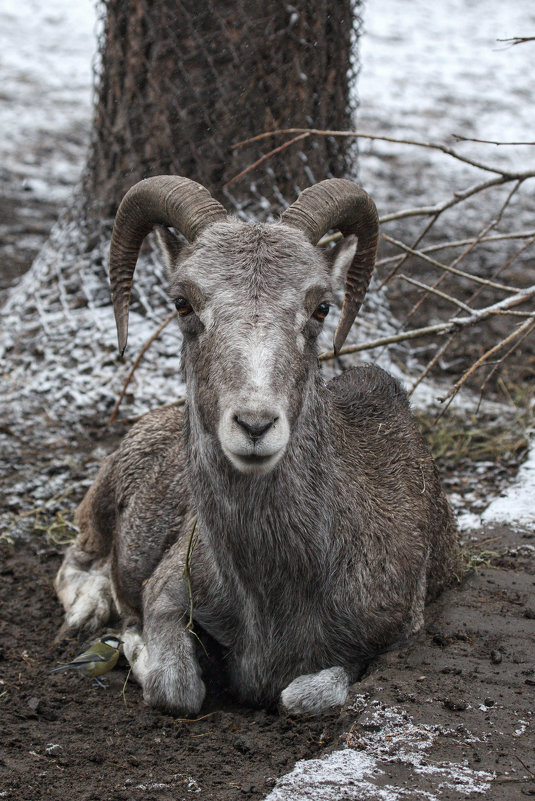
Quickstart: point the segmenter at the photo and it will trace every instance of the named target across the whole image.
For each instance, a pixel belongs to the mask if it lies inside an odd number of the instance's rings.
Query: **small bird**
[[[91,678],[95,678],[104,674],[112,670],[115,666],[118,660],[121,641],[116,635],[105,635],[94,643],[85,651],[75,658],[69,663],[52,669],[48,673],[54,673],[69,669],[74,669],[78,670],[85,675]]]

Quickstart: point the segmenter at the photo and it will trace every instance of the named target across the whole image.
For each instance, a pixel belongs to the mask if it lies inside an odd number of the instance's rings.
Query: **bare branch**
[[[511,200],[521,186],[522,181],[517,181],[506,197],[499,210],[497,217],[485,226],[479,233],[472,243],[469,244],[452,262],[448,267],[447,271],[455,270],[457,266],[467,255],[471,253],[476,246],[481,240],[485,236],[501,221],[503,215]],[[415,305],[407,317],[407,320],[410,319],[424,301],[426,296],[423,296]],[[435,281],[434,288],[441,284],[445,277],[445,273]]]
[[[502,357],[497,362],[487,376],[480,388],[481,398],[486,387],[497,371],[516,349],[535,329],[535,321],[533,318],[531,324],[526,327],[522,336],[518,337],[514,343]]]
[[[289,128],[265,132],[232,145],[233,149],[245,146],[270,137],[284,135],[296,135],[306,133],[313,136],[342,137],[386,142],[395,144],[408,145],[439,151],[473,167],[502,176],[506,176],[510,179],[532,177],[535,173],[531,172],[527,173],[508,172],[488,164],[474,160],[460,154],[451,148],[440,143],[424,142],[416,140],[397,138],[352,131],[325,130],[310,128]]]
[[[473,310],[468,305],[461,301],[435,288],[403,274],[399,274],[399,278],[423,290],[427,293],[430,293],[438,296],[450,303],[469,313]]]
[[[265,154],[252,164],[247,167],[223,185],[224,189],[228,187],[247,174],[262,163],[273,156],[281,152],[293,144],[306,138],[310,135],[308,133],[304,133],[286,142],[282,145]]]
[[[442,409],[441,415],[447,409],[455,396],[473,373],[493,355],[528,330],[533,328],[534,324],[534,319],[529,319],[514,331],[495,345],[489,349],[478,359],[473,363],[469,369],[464,372],[462,377],[454,384],[446,395],[439,399],[442,402],[449,401],[443,411]]]
[[[410,254],[418,257],[442,270],[467,279],[480,284],[502,291],[513,293],[518,292],[515,288],[485,279],[473,274],[463,271],[434,259],[423,252],[409,247],[402,242],[387,235],[383,234],[384,239]]]
[[[475,243],[482,244],[499,242],[500,241],[520,239],[530,239],[533,241],[535,237],[535,230],[525,231],[513,232],[482,237],[477,237],[460,240],[446,241],[427,246],[427,247],[418,249],[418,253],[427,254],[446,249],[462,247]],[[341,233],[336,233],[321,240],[317,245],[321,246],[342,238]],[[398,255],[378,259],[376,263],[380,267],[400,259]]]
[[[432,359],[428,363],[411,387],[407,394],[410,397],[422,381],[426,378],[429,373],[438,362],[439,360],[449,348],[457,336],[457,331],[450,336],[442,346],[438,348]]]
[[[498,39],[495,41],[506,43],[513,46],[533,41],[535,41],[535,37],[513,37],[511,38],[502,39]]]
[[[528,142],[524,141],[498,141],[474,138],[464,136],[459,134],[453,133],[452,136],[458,141],[472,142],[477,143],[486,144],[490,144],[498,146],[531,146],[535,145],[535,141]],[[505,40],[498,40],[501,41],[507,41]]]
[[[341,349],[337,355],[344,355],[372,349],[386,345],[419,338],[431,335],[443,335],[460,331],[465,328],[481,322],[493,315],[523,303],[535,296],[535,284],[525,289],[519,291],[514,295],[492,305],[479,310],[471,310],[471,315],[464,317],[455,317],[445,322],[408,331],[359,344],[347,346]],[[335,355],[332,350],[319,356],[320,361],[335,359]],[[527,322],[535,318],[535,311],[534,311]]]

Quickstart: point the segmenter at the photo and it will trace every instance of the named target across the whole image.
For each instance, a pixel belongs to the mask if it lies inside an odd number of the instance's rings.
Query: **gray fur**
[[[149,703],[176,712],[198,712],[204,697],[195,637],[186,626],[191,609],[188,582],[184,572],[186,553],[195,518],[197,538],[190,563],[194,623],[223,647],[229,682],[239,699],[250,704],[281,704],[288,712],[318,712],[342,701],[348,685],[372,656],[408,638],[422,626],[425,599],[436,595],[452,577],[456,548],[455,528],[432,459],[410,412],[405,393],[394,379],[374,365],[351,369],[325,385],[318,369],[316,339],[322,327],[313,312],[342,282],[355,248],[353,240],[332,259],[310,244],[300,232],[283,224],[252,225],[230,220],[208,226],[192,246],[167,242],[171,298],[186,297],[196,311],[180,320],[183,335],[182,358],[188,393],[184,411],[171,407],[147,414],[127,435],[117,451],[107,459],[78,511],[80,533],[57,577],[57,587],[69,620],[69,577],[75,568],[89,575],[94,565],[108,565],[112,588],[99,613],[105,619],[112,594],[122,619],[142,632],[125,632],[127,653]],[[92,602],[83,627],[98,626]]]

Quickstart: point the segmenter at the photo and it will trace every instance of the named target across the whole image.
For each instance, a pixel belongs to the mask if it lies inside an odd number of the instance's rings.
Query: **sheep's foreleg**
[[[202,705],[206,691],[197,657],[195,636],[190,629],[190,598],[187,582],[181,574],[183,544],[177,543],[160,564],[147,583],[144,593],[143,631],[141,636],[136,629],[127,629],[123,636],[123,650],[132,668],[134,676],[142,687],[145,700],[152,706],[174,713],[197,713]]]

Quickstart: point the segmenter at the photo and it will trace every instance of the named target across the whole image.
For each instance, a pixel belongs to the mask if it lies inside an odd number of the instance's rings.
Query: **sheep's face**
[[[270,471],[283,456],[317,369],[317,339],[332,301],[333,288],[343,279],[355,250],[355,241],[349,241],[334,259],[329,259],[297,230],[280,224],[251,225],[235,221],[225,221],[213,225],[201,234],[193,246],[180,247],[167,231],[159,236],[166,255],[171,282],[170,292],[179,313],[179,321],[183,336],[183,366],[188,388],[188,397],[204,434],[216,438],[223,452],[235,469],[243,473],[264,474]]]

